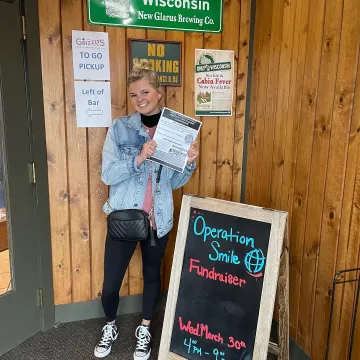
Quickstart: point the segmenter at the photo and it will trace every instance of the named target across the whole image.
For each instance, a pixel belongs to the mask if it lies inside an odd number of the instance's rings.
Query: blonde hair
[[[152,65],[148,60],[143,59],[139,62],[135,64],[134,64],[133,68],[130,73],[127,80],[127,84],[128,86],[132,83],[139,80],[143,79],[147,79],[152,86],[158,91],[160,92],[161,86],[161,84],[158,76],[156,72],[153,70]]]

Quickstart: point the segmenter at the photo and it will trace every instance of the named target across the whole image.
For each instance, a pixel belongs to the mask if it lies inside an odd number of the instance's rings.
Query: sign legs
[[[269,348],[269,352],[274,354],[278,356],[278,360],[289,360],[289,251],[288,224],[286,224],[286,233],[285,231],[283,250],[280,261],[280,265],[279,274],[277,295],[278,315],[279,320],[278,329],[278,345],[270,341]]]

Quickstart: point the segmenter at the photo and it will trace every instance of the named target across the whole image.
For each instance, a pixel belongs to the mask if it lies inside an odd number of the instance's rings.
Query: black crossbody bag
[[[157,244],[155,232],[152,225],[152,214],[154,210],[154,205],[156,197],[159,191],[159,186],[162,166],[161,164],[157,173],[156,184],[153,198],[152,207],[149,214],[142,210],[134,209],[117,210],[110,213],[107,218],[107,237],[113,240],[122,241],[144,241],[149,238],[149,242],[150,246],[156,246]],[[110,209],[109,203],[108,206]]]

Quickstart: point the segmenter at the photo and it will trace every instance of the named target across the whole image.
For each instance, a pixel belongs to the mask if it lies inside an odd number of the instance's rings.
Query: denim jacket
[[[102,180],[105,184],[110,185],[110,196],[103,208],[106,215],[115,210],[130,209],[142,209],[144,199],[149,176],[151,162],[153,189],[155,189],[157,172],[159,168],[159,164],[149,161],[145,161],[137,168],[137,157],[140,153],[143,144],[151,139],[148,134],[142,126],[140,114],[136,112],[131,115],[115,119],[109,128],[103,149],[102,174]],[[157,227],[158,238],[164,236],[172,229],[173,223],[173,201],[172,190],[182,187],[189,180],[196,165],[194,161],[190,166],[186,166],[183,173],[178,172],[164,166],[162,170],[159,187],[159,192],[156,197],[154,205],[154,214]]]

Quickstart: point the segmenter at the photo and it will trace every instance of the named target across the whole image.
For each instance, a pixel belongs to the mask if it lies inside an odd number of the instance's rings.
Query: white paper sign
[[[102,32],[78,31],[73,29],[72,34],[72,47],[73,57],[74,79],[77,80],[110,80],[109,51],[109,46],[108,33]]]
[[[108,127],[111,123],[111,103],[110,82],[86,82],[78,81],[74,83],[75,87],[76,115],[78,127]]]
[[[234,85],[234,51],[230,50],[195,49],[195,116],[232,116]]]
[[[185,115],[164,107],[161,114],[153,139],[156,141],[157,145],[155,152],[149,159],[179,172],[183,172],[188,159],[187,154],[191,144],[197,137],[202,124],[201,122]]]

